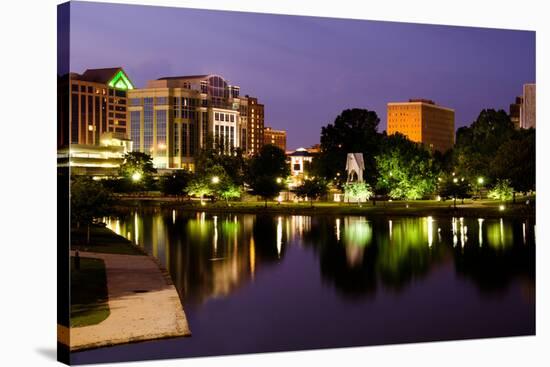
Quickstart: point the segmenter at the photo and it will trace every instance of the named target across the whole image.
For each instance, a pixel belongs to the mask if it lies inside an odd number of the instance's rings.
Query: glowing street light
[[[505,210],[505,206],[504,205],[500,205],[499,208],[500,211],[504,211]]]
[[[217,184],[221,181],[220,180],[218,176],[213,176],[211,180],[211,181],[213,184]]]
[[[482,185],[484,182],[484,178],[482,177],[478,177],[477,179],[477,183],[480,185]]]
[[[276,181],[279,185],[282,181],[282,178],[278,177],[276,180]]]
[[[454,177],[456,178],[453,178],[453,182],[456,183],[458,182],[458,178]]]
[[[136,172],[134,173],[133,173],[131,177],[134,182],[136,182],[140,180],[142,178],[142,174],[140,172]]]

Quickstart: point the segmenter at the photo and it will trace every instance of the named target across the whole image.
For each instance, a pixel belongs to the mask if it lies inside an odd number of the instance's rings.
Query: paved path
[[[168,275],[163,273],[153,259],[148,256],[108,254],[88,252],[80,252],[80,257],[98,258],[104,260],[106,269],[110,314],[105,320],[96,325],[74,328],[70,328],[70,339],[71,351],[145,340],[191,335],[184,311],[177,292]]]

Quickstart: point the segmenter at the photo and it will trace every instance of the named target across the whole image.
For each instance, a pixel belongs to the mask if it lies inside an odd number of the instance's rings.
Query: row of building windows
[[[221,113],[215,112],[215,121],[235,122],[235,115],[233,114]]]

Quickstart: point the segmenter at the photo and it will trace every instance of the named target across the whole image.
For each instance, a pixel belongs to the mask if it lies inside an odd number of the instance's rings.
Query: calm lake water
[[[74,353],[72,363],[89,363],[307,349],[535,334],[535,223],[531,220],[416,217],[375,218],[356,216],[290,216],[187,213],[170,210],[150,209],[107,220],[108,227],[131,240],[159,259],[169,270],[180,295],[193,336],[189,337],[140,343]]]

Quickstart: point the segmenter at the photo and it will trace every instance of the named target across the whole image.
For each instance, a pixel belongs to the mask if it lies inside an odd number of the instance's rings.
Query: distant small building
[[[313,155],[304,148],[299,148],[294,151],[288,154],[291,174],[294,177],[306,174],[308,171],[310,166],[313,159]]]
[[[392,102],[387,104],[387,131],[388,135],[399,133],[403,134],[411,141],[422,143],[431,150],[436,150],[441,152],[445,152],[453,147],[455,134],[454,120],[455,116],[454,110],[449,108],[437,105],[434,101],[423,99],[411,99],[407,102]]]
[[[265,127],[264,132],[264,145],[270,144],[274,145],[278,147],[284,151],[286,151],[286,138],[287,134],[285,130],[276,130],[270,127]]]

